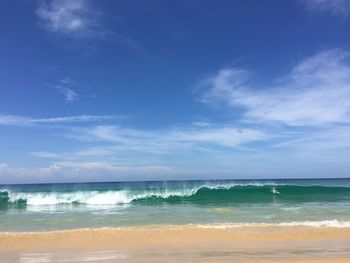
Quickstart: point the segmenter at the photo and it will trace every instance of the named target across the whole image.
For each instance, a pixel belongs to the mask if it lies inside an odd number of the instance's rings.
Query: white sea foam
[[[27,205],[39,206],[44,205],[71,204],[75,203],[93,205],[104,205],[127,204],[135,200],[145,198],[154,197],[167,198],[173,196],[188,196],[196,193],[197,189],[168,190],[164,189],[162,190],[156,190],[136,192],[124,190],[113,190],[100,192],[98,191],[87,191],[65,192],[15,192],[7,191],[9,196],[9,202],[14,203],[18,201],[25,201]]]
[[[271,190],[272,193],[275,194],[280,194],[280,192],[275,189],[277,188],[273,187]]]
[[[302,208],[300,207],[282,207],[279,209],[286,211],[294,211],[299,210]]]
[[[322,227],[326,227],[345,228],[350,227],[350,221],[339,221],[335,219],[333,220],[314,221],[292,222],[282,223],[280,223],[280,225],[285,226],[299,226],[297,225],[303,226]]]
[[[299,226],[318,227],[322,227],[343,228],[350,228],[350,221],[339,221],[335,219],[333,220],[309,221],[294,221],[290,222],[274,223],[231,223],[213,224],[197,225],[198,227],[203,228],[230,229],[228,228],[250,227],[259,227],[280,226]]]
[[[74,203],[97,204],[111,204],[126,203],[130,202],[124,192],[108,191],[107,192],[89,191],[85,192],[81,191],[67,193],[63,192],[37,192],[33,193],[13,192],[9,192],[9,202],[13,203],[21,200],[26,201],[27,205],[46,205],[67,204]]]

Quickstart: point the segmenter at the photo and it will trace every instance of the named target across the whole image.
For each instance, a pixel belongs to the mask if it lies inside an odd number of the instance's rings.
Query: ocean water
[[[243,225],[262,224],[303,225],[319,226],[350,227],[350,179],[309,179],[305,180],[224,180],[202,181],[168,181],[146,182],[100,183],[55,184],[17,185],[0,185],[0,231],[43,231],[67,229],[98,227],[122,227],[150,225],[197,224],[214,227],[233,227]]]

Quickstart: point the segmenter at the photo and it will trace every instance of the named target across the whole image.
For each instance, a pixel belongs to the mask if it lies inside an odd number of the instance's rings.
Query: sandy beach
[[[230,227],[189,225],[183,226],[150,226],[144,227],[85,229],[47,232],[18,233],[10,232],[0,234],[0,240],[1,262],[117,262],[233,262],[292,262],[350,262],[350,228],[344,228],[293,226],[260,226]]]

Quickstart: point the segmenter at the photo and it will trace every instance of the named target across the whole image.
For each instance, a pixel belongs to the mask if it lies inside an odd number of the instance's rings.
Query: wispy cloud
[[[70,88],[62,87],[63,86],[58,86],[57,89],[60,93],[64,95],[65,101],[70,102],[76,101],[78,99],[78,95],[77,92]]]
[[[104,33],[101,27],[100,21],[101,13],[91,8],[86,0],[76,0],[72,1],[68,0],[54,0],[50,1],[41,1],[36,12],[44,27],[50,32],[57,33],[70,38],[96,38],[103,37]]]
[[[32,154],[33,156],[41,158],[54,159],[60,158],[60,155],[56,153],[43,151],[39,151],[41,152],[32,152]]]
[[[265,141],[268,137],[263,131],[247,128],[239,128],[228,126],[217,125],[209,127],[181,127],[159,130],[139,130],[127,128],[119,126],[108,126],[104,125],[87,128],[77,128],[72,130],[73,133],[69,134],[70,137],[80,140],[95,141],[104,141],[116,143],[123,145],[129,149],[138,149],[148,151],[163,151],[173,150],[184,147],[189,146],[193,147],[194,144],[203,145],[208,145],[230,147],[236,147],[256,141]]]
[[[96,9],[96,6],[91,6],[91,1],[87,0],[40,0],[36,13],[43,28],[52,34],[60,36],[70,40],[68,46],[72,48],[83,47],[94,48],[98,42],[105,41],[112,41],[131,50],[138,52],[143,52],[143,44],[122,32],[116,32],[108,29],[103,21],[104,19],[104,13]],[[66,89],[67,94],[70,89]]]
[[[15,183],[22,182],[20,183],[47,182],[71,182],[94,181],[100,181],[102,173],[105,180],[123,181],[127,180],[130,181],[136,176],[144,176],[147,178],[153,176],[159,176],[165,173],[171,173],[176,170],[170,166],[159,166],[155,165],[143,166],[133,166],[119,165],[103,162],[81,162],[63,161],[44,166],[43,167],[31,168],[14,167],[4,163],[0,163],[0,181],[3,183]]]
[[[302,0],[301,2],[306,5],[307,8],[311,11],[323,12],[327,12],[333,15],[344,17],[347,17],[350,13],[350,2],[347,0]]]
[[[273,82],[272,87],[262,87],[251,84],[248,71],[242,69],[232,68],[226,68],[219,71],[215,75],[204,80],[203,84],[205,91],[202,95],[202,101],[206,103],[212,103],[223,102],[233,108],[241,108],[245,111],[242,120],[252,122],[266,123],[267,122],[275,122],[287,125],[298,126],[329,125],[339,123],[350,124],[350,65],[349,61],[350,53],[339,49],[333,49],[331,50],[323,51],[305,59],[299,63],[285,76]]]
[[[264,142],[264,146],[250,147],[254,152],[255,149],[259,160],[265,159],[267,163],[273,164],[274,169],[283,163],[290,166],[290,159],[301,163],[305,172],[310,165],[306,160],[312,162],[325,169],[336,168],[340,163],[343,168],[348,161],[346,155],[350,148],[349,140],[350,124],[350,53],[340,49],[332,49],[320,52],[304,59],[294,65],[288,73],[271,81],[270,86],[260,86],[254,79],[251,71],[240,68],[225,68],[220,70],[215,74],[206,78],[201,82],[202,92],[201,99],[203,103],[225,105],[224,110],[233,111],[236,122],[248,125],[257,129],[263,129],[270,137]],[[242,161],[249,159],[245,157]]]
[[[62,160],[81,160],[86,158],[95,157],[93,158],[104,157],[114,155],[115,155],[118,149],[117,147],[111,146],[92,146],[94,147],[89,147],[82,150],[80,150],[73,152],[64,152],[56,153],[58,152],[40,151],[32,152],[31,154],[36,157],[47,159]]]
[[[79,99],[79,95],[73,88],[74,85],[75,87],[75,81],[70,78],[64,76],[54,88],[61,94],[63,95],[66,102],[73,102]]]
[[[263,131],[246,128],[240,128],[210,124],[212,125],[202,127],[194,126],[171,128],[156,130],[143,130],[133,129],[126,127],[111,125],[98,125],[94,126],[69,128],[64,136],[79,142],[80,148],[62,152],[49,151],[45,150],[31,152],[32,156],[43,159],[52,161],[55,163],[71,161],[78,162],[88,162],[95,161],[113,163],[117,163],[122,166],[141,166],[168,165],[182,159],[186,156],[193,161],[201,156],[207,158],[214,159],[213,153],[217,157],[223,153],[231,151],[244,152],[249,152],[250,144],[256,142],[265,142],[269,140],[271,136],[266,135]]]
[[[322,129],[318,129],[310,131],[301,131],[297,132],[291,136],[286,140],[275,144],[274,147],[283,148],[289,148],[296,149],[300,152],[311,152],[318,155],[322,152],[328,152],[332,153],[332,150],[336,150],[340,151],[345,149],[350,150],[350,126],[331,126],[329,127],[325,127]],[[340,155],[335,158],[341,159]]]
[[[159,170],[163,171],[172,169],[171,167],[165,166],[128,166],[117,165],[109,163],[103,162],[79,162],[65,161],[61,161],[63,162],[59,162],[55,163],[55,166],[61,168],[71,168],[75,169],[92,170],[106,170],[123,172],[128,171],[128,172],[133,171],[145,171],[147,170],[152,171]]]
[[[70,116],[50,118],[35,118],[27,117],[12,115],[8,115],[0,114],[0,125],[13,126],[26,126],[44,124],[61,124],[68,123],[91,122],[95,122],[113,120],[120,119],[120,116],[98,115],[84,115]]]

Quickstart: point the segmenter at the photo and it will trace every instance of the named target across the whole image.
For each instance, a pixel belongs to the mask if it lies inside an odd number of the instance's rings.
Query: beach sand
[[[350,228],[313,227],[301,226],[253,226],[231,227],[207,226],[185,225],[187,226],[158,226],[119,228],[86,229],[46,232],[20,233],[0,233],[0,262],[19,262],[23,263],[36,262],[259,262],[263,263],[278,262],[297,262],[301,263],[330,262],[339,263],[350,262]]]

